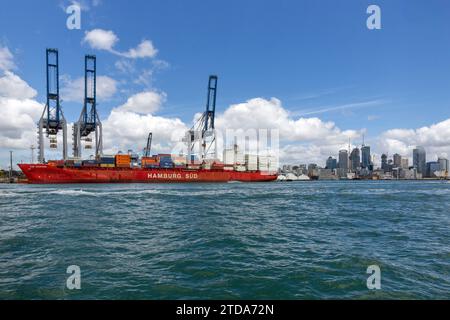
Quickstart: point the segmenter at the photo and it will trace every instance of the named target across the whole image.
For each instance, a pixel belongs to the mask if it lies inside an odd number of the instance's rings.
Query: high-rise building
[[[361,163],[362,168],[366,168],[371,169],[371,161],[370,150],[370,146],[362,146],[361,151],[361,157],[362,165]]]
[[[342,170],[343,170],[347,171],[349,168],[349,164],[348,162],[349,158],[347,150],[340,150],[339,153],[339,158],[338,167]]]
[[[381,159],[381,169],[385,171],[386,172],[388,168],[387,156],[386,154],[382,154]]]
[[[417,146],[413,151],[413,165],[417,170],[417,172],[423,175],[427,174],[426,173],[426,152],[424,148],[420,146]]]
[[[409,159],[407,158],[402,158],[401,161],[401,167],[404,169],[409,169]]]
[[[350,156],[350,164],[351,170],[355,172],[361,165],[360,152],[359,148],[354,148],[351,153]]]
[[[326,164],[326,169],[328,169],[333,170],[337,168],[337,161],[334,157],[333,159],[331,156],[327,159]]]
[[[401,154],[400,156],[397,152],[395,155],[394,153],[393,160],[393,165],[395,168],[399,168],[402,167],[402,159]]]

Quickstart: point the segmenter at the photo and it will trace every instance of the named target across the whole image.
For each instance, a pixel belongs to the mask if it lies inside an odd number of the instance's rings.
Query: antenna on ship
[[[97,112],[96,93],[96,55],[85,55],[85,66],[84,97],[83,108],[79,120],[73,125],[73,156],[79,158],[80,158],[82,149],[81,143],[82,139],[85,143],[85,149],[92,149],[92,140],[91,133],[94,132],[95,146],[95,156],[101,156],[103,152],[102,125]]]
[[[45,160],[44,152],[45,148],[44,141],[44,128],[46,135],[50,141],[50,149],[57,149],[57,134],[61,129],[63,133],[63,159],[67,160],[67,123],[64,117],[60,103],[59,88],[59,57],[57,49],[46,49],[46,75],[47,93],[46,97],[47,101],[40,119],[38,123],[38,148],[39,152],[38,157],[38,162],[42,164]]]

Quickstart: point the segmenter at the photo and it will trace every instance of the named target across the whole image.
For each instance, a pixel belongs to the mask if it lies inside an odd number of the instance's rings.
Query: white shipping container
[[[233,165],[235,162],[235,153],[233,149],[225,149],[223,152],[223,163],[226,164]]]

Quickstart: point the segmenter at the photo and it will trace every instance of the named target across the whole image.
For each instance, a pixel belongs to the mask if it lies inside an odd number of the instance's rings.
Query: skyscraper
[[[409,167],[409,159],[407,158],[402,158],[401,161],[401,167],[404,169],[408,169]]]
[[[417,146],[413,151],[413,165],[417,170],[417,172],[423,175],[427,174],[426,173],[426,152],[424,148],[420,146]]]
[[[349,159],[347,150],[340,150],[339,153],[339,161],[338,166],[341,170],[345,170],[345,173],[349,168],[348,159],[349,161]]]
[[[337,161],[334,157],[333,159],[331,156],[327,159],[326,164],[326,169],[328,169],[333,170],[337,168]]]
[[[362,146],[361,150],[362,166],[364,168],[372,169],[371,168],[371,161],[370,150],[370,146]]]
[[[381,159],[381,169],[385,171],[385,172],[388,171],[387,155],[386,154],[382,154]]]
[[[396,153],[395,155],[394,153],[393,159],[393,163],[394,167],[399,168],[402,166],[402,159],[401,155],[400,155]]]
[[[359,148],[354,148],[351,153],[350,156],[350,163],[351,169],[352,171],[356,171],[359,166],[360,168],[361,162],[360,156],[360,152]]]

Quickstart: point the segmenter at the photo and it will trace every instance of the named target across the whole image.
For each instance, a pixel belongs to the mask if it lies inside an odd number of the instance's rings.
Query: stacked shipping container
[[[131,162],[131,158],[129,154],[117,154],[115,157],[115,163],[116,167],[128,167],[129,169]]]

